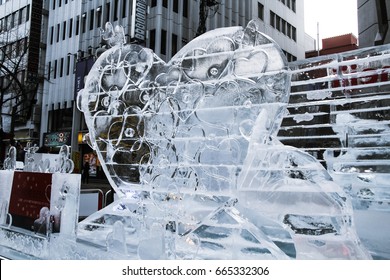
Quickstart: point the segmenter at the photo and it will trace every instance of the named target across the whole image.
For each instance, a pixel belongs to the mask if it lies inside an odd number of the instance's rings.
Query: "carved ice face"
[[[270,39],[260,33],[256,22],[252,22],[244,29],[239,27],[219,29],[204,34],[188,44],[167,63],[159,59],[151,50],[134,45],[116,46],[108,50],[99,57],[87,78],[85,89],[78,94],[78,108],[84,112],[92,145],[97,151],[106,173],[118,189],[135,189],[151,191],[223,193],[235,189],[235,182],[248,149],[249,143],[269,141],[278,131],[289,96],[289,76],[284,58],[278,46]]]

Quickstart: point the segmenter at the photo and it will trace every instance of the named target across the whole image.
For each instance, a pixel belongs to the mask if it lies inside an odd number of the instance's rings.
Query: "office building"
[[[72,146],[72,155],[75,162],[76,170],[80,170],[80,165],[85,157],[93,158],[93,150],[81,140],[86,131],[83,117],[77,109],[75,102],[77,93],[83,86],[83,80],[98,55],[105,47],[101,37],[101,29],[105,28],[106,22],[110,22],[113,26],[122,25],[127,42],[140,44],[150,48],[165,61],[169,60],[178,50],[195,37],[203,26],[203,32],[220,27],[224,27],[240,25],[245,26],[250,20],[257,18],[261,19],[263,32],[274,38],[284,51],[288,60],[292,61],[304,58],[304,45],[305,38],[303,16],[303,0],[247,0],[243,1],[227,0],[214,1],[164,0],[140,0],[136,1],[114,0],[81,1],[61,0],[52,0],[47,8],[49,12],[49,17],[46,60],[46,78],[43,97],[41,131],[41,145],[54,149],[63,144]]]
[[[389,28],[390,18],[390,5],[389,1],[385,0],[358,0],[358,20],[359,42],[359,47],[363,48],[371,46],[387,44],[390,43],[390,32]]]
[[[10,143],[14,145],[18,142],[16,146],[24,145],[28,142],[36,142],[39,138],[39,128],[41,109],[40,105],[42,101],[46,44],[46,35],[48,14],[43,5],[45,1],[39,0],[18,0],[8,1],[2,0],[0,3],[0,59],[1,115],[1,123],[0,160],[2,161],[6,152],[7,147]]]

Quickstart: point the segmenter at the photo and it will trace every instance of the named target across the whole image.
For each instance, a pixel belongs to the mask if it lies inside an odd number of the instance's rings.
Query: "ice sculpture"
[[[56,166],[52,168],[53,172],[39,169],[32,156],[37,149],[28,145],[27,150],[27,163],[24,171],[15,171],[15,147],[11,147],[5,162],[6,170],[0,170],[0,255],[6,255],[11,258],[42,258],[46,259],[57,258],[64,258],[69,255],[69,249],[58,250],[54,249],[60,243],[75,241],[77,228],[80,190],[80,174],[67,174],[72,171],[73,163],[69,158],[69,147],[65,146],[61,147]],[[31,170],[37,168],[39,170]]]
[[[284,118],[278,137],[284,144],[290,144],[307,151],[323,162],[332,178],[351,198],[353,204],[355,223],[360,239],[375,259],[390,259],[390,227],[386,227],[390,212],[390,190],[389,186],[390,172],[390,115],[389,111],[390,101],[390,44],[372,47],[296,61],[288,64],[292,73],[291,88],[291,95],[288,108],[290,114]]]
[[[25,155],[25,161],[24,170],[28,171],[32,171],[34,168],[34,160],[33,156],[38,149],[39,149],[36,145],[31,146],[31,142],[28,142],[25,148],[24,147]]]
[[[4,169],[7,170],[14,170],[16,167],[16,156],[17,152],[16,151],[16,147],[12,146],[10,146],[7,153],[6,158],[4,162]]]
[[[57,172],[62,173],[72,173],[74,168],[74,164],[70,157],[70,147],[66,145],[61,146],[60,150],[58,155],[52,154],[39,154],[41,159],[37,156],[36,152],[38,149],[37,145],[31,146],[31,143],[27,143],[27,145],[25,149],[26,153],[25,160],[25,164],[23,170],[26,171],[32,172],[53,173]]]
[[[117,44],[100,56],[87,77],[85,89],[78,94],[78,107],[84,113],[89,130],[89,138],[113,187],[121,199],[88,218],[79,225],[79,239],[87,239],[103,246],[125,240],[127,247],[107,246],[117,248],[128,257],[146,259],[286,259],[290,258],[311,259],[333,258],[366,259],[370,257],[361,244],[354,229],[351,204],[341,188],[334,183],[324,168],[312,157],[294,148],[282,145],[276,138],[289,99],[290,75],[283,53],[273,40],[259,32],[259,22],[251,21],[246,28],[236,27],[213,30],[191,41],[166,64],[150,50],[137,45]]]

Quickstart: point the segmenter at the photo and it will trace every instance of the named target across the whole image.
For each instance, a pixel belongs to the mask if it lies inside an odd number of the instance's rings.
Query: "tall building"
[[[305,33],[304,32],[303,1],[299,0],[245,0],[241,1],[231,0],[208,1],[204,0],[197,0],[193,1],[185,0],[181,1],[177,0],[150,0],[150,12],[148,16],[148,46],[152,49],[165,60],[169,60],[175,52],[188,42],[194,38],[199,31],[206,31],[221,27],[238,26],[245,26],[251,20],[257,18],[261,20],[262,24],[262,29],[261,31],[273,38],[281,47],[290,61],[304,58]],[[202,9],[202,3],[206,6]]]
[[[41,137],[41,145],[48,150],[58,150],[61,145],[66,144],[72,146],[72,154],[75,165],[76,172],[80,170],[82,159],[86,154],[90,158],[94,157],[92,149],[80,139],[87,132],[83,118],[77,108],[76,103],[77,92],[83,88],[84,78],[92,66],[99,52],[104,50],[105,41],[101,39],[101,33],[105,26],[106,22],[110,22],[114,26],[118,25],[123,26],[128,42],[132,41],[143,44],[146,38],[146,15],[147,7],[146,0],[140,1],[115,0],[111,1],[102,0],[94,1],[52,0],[48,9],[50,14],[47,43],[46,66],[46,76],[42,108]],[[140,32],[132,26],[140,26],[143,22],[143,28]],[[96,174],[95,164],[92,169],[92,175]],[[137,17],[138,22],[134,21]]]
[[[54,0],[48,4],[49,16],[46,61],[46,77],[42,104],[41,145],[55,150],[62,144],[71,145],[73,158],[77,170],[85,157],[93,160],[94,156],[92,149],[82,141],[82,136],[87,132],[83,117],[76,107],[76,94],[83,86],[84,78],[98,55],[104,50],[106,42],[101,39],[101,30],[107,22],[122,26],[128,43],[134,42],[150,48],[165,61],[169,61],[176,52],[199,33],[220,27],[226,27],[239,25],[246,26],[251,19],[258,18],[262,21],[262,31],[274,39],[281,47],[290,61],[304,58],[304,49],[305,39],[303,15],[303,0],[246,0],[242,1],[230,0],[213,1],[209,0],[130,0],[104,0],[88,1]]]
[[[0,79],[1,95],[0,99],[1,107],[1,120],[0,161],[2,162],[6,148],[10,141],[15,141],[22,145],[30,141],[37,141],[39,136],[39,128],[43,87],[44,69],[44,59],[46,48],[47,10],[44,9],[42,0],[16,0],[10,1],[0,0]],[[3,136],[8,134],[8,138]]]
[[[376,45],[381,45],[390,43],[390,32],[389,28],[390,18],[390,5],[389,1],[385,0],[358,0],[358,19],[359,41],[359,47],[363,48]]]

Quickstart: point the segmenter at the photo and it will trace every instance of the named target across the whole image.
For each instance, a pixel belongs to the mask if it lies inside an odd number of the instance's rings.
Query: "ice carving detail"
[[[10,146],[7,153],[6,158],[4,161],[4,169],[7,170],[15,170],[16,166],[16,156],[17,150],[16,152],[16,147],[12,146]]]

